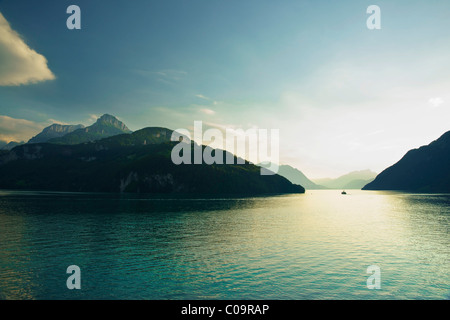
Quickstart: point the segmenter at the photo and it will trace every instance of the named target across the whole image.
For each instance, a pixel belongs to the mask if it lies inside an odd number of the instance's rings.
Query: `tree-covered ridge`
[[[123,134],[97,141],[75,145],[43,144],[32,144],[20,146],[7,153],[0,154],[0,188],[11,189],[96,192],[178,193],[197,194],[252,194],[303,193],[305,188],[293,184],[280,175],[261,176],[259,167],[247,162],[243,164],[211,165],[174,165],[171,159],[172,148],[179,142],[170,142],[171,130],[163,128],[146,128],[130,134]],[[193,142],[190,147],[194,148]]]

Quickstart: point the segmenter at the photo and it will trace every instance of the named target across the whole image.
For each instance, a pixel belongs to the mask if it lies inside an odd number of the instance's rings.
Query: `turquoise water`
[[[428,195],[365,191],[350,191],[348,195],[341,195],[339,191],[309,191],[305,194],[250,198],[224,198],[194,199],[96,194],[18,192],[0,191],[0,299],[450,299],[450,195]],[[366,285],[367,269],[372,264],[381,268],[381,290],[369,290]],[[66,268],[77,264],[81,269],[81,290],[68,290]]]

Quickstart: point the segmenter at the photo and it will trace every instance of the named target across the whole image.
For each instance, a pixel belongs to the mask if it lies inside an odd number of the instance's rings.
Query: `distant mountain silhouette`
[[[49,143],[60,144],[72,145],[87,142],[99,140],[104,138],[126,133],[131,133],[131,132],[126,125],[113,116],[108,114],[105,114],[98,119],[94,124],[88,127],[84,128],[78,129],[65,135],[61,137],[48,140]]]
[[[324,179],[314,179],[314,182],[330,189],[360,189],[370,182],[375,178],[377,174],[369,170],[364,170],[360,171],[355,171],[339,177],[335,179],[326,178]]]
[[[357,179],[353,180],[345,185],[341,188],[338,189],[356,189],[360,190],[366,185],[375,179],[373,178],[366,180],[361,179]]]
[[[23,145],[25,143],[24,141],[18,142],[14,141],[12,141],[8,143],[4,142],[0,148],[0,150],[10,150],[17,146]]]
[[[439,193],[450,193],[450,131],[442,135],[438,140],[434,141],[428,145],[408,151],[404,157],[398,162],[385,170],[378,175],[374,181],[366,185],[362,190],[401,190],[406,191],[430,193],[434,192]]]
[[[8,152],[0,152],[0,188],[11,189],[98,192],[178,193],[197,194],[227,194],[248,195],[286,193],[304,193],[305,189],[301,186],[293,184],[283,177],[278,175],[260,176],[260,167],[251,164],[197,165],[174,165],[171,159],[171,153],[174,146],[180,142],[170,142],[172,130],[161,128],[145,128],[130,134],[122,134],[92,142],[73,145],[52,144],[48,143],[22,145]],[[188,144],[192,149],[194,144]]]
[[[286,178],[291,182],[294,184],[297,184],[302,186],[306,189],[327,189],[324,187],[316,184],[309,179],[299,170],[289,165],[280,165],[277,174],[278,174]],[[258,164],[261,166],[267,168],[269,167],[269,164]]]
[[[42,132],[37,135],[29,140],[28,143],[43,143],[55,138],[63,137],[63,136],[76,130],[84,128],[84,125],[78,124],[80,125],[69,125],[53,124],[43,129]]]

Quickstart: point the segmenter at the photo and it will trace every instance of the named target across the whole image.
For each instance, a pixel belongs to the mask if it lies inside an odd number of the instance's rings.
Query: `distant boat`
[[[344,195],[348,194],[344,191],[343,190],[341,194]]]

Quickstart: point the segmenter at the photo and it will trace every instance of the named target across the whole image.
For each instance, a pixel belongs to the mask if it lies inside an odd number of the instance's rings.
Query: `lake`
[[[351,190],[344,196],[337,190],[309,190],[304,194],[245,198],[229,197],[185,198],[172,196],[0,191],[0,299],[450,299],[450,195],[433,195]],[[81,290],[68,290],[66,268],[75,264],[81,268]],[[380,268],[381,289],[367,289],[367,268],[374,265]]]

